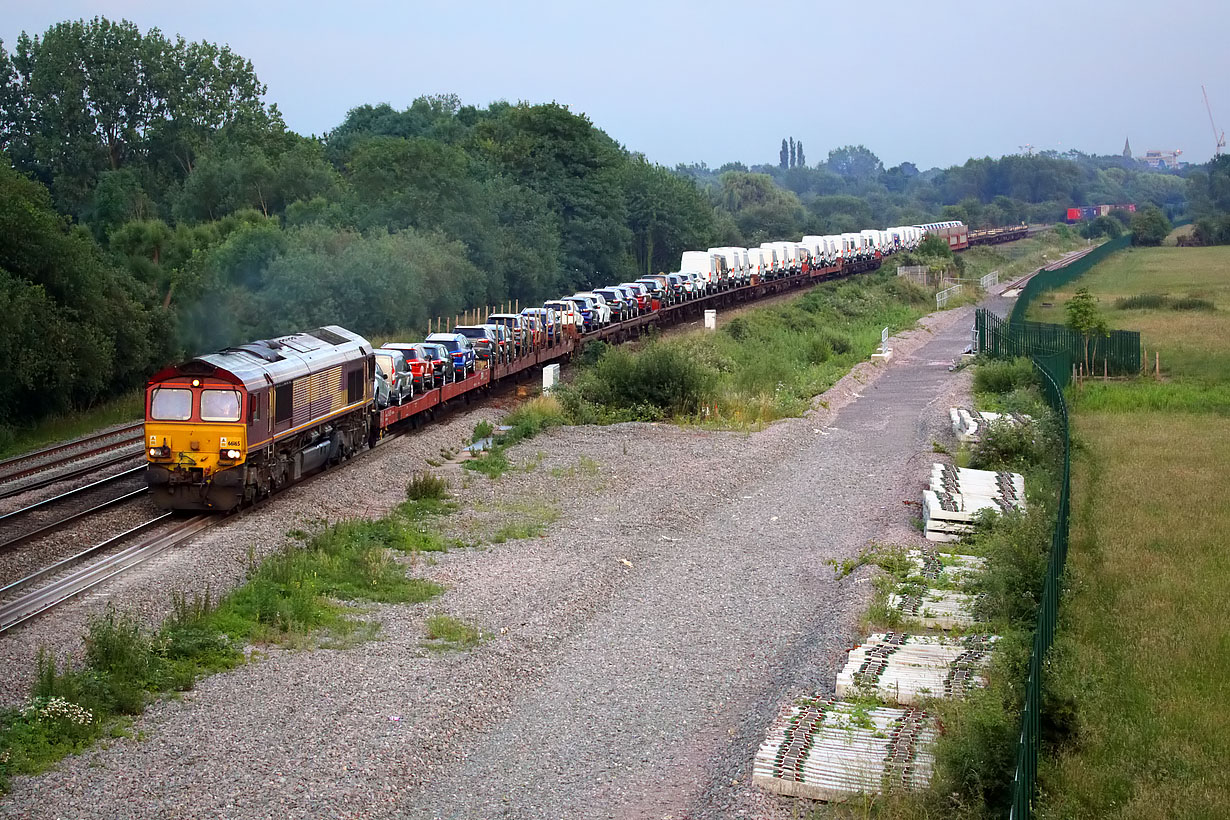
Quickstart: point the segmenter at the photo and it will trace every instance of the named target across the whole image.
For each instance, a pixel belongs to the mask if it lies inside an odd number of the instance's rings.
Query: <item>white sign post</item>
[[[544,394],[549,393],[554,386],[559,382],[560,366],[557,362],[543,367],[543,380],[542,389]]]
[[[716,330],[716,320],[717,310],[704,310],[704,327],[708,330]]]
[[[891,358],[892,350],[886,345],[889,337],[889,330],[886,326],[881,333],[881,343],[876,352],[872,354],[872,361],[887,361]]]

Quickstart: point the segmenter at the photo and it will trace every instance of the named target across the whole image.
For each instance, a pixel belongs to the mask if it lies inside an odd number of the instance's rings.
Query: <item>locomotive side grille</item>
[[[326,415],[343,406],[345,397],[342,393],[342,369],[340,365],[327,370],[316,373],[310,377],[308,387],[311,417],[316,418]]]

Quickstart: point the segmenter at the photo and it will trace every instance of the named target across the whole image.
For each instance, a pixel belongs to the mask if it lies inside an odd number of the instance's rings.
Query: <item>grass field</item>
[[[1230,305],[1230,246],[1199,248],[1133,248],[1114,255],[1065,288],[1044,294],[1030,308],[1028,318],[1038,321],[1064,323],[1064,306],[1079,287],[1087,287],[1098,299],[1111,328],[1139,330],[1151,362],[1154,350],[1160,352],[1163,374],[1186,380],[1214,383],[1230,381]],[[1144,295],[1162,295],[1173,301],[1189,296],[1211,302],[1214,309],[1117,309],[1115,300]]]
[[[1209,298],[1218,309],[1189,314],[1166,307],[1108,311],[1116,327],[1141,328],[1146,344],[1161,349],[1167,380],[1085,385],[1072,391],[1074,450],[1072,539],[1057,642],[1052,658],[1044,720],[1054,721],[1051,745],[1042,754],[1040,816],[1050,818],[1221,818],[1230,806],[1230,715],[1224,707],[1230,699],[1230,558],[1230,494],[1224,481],[1230,457],[1230,332],[1229,248],[1181,249],[1158,248],[1119,253],[1070,286],[1087,286],[1107,304],[1119,297],[1150,293]],[[1193,332],[1203,339],[1204,351],[1191,342]],[[1041,310],[1037,318],[1055,319]]]
[[[1230,713],[1225,708],[1230,696],[1230,555],[1226,550],[1230,521],[1230,496],[1225,487],[1225,465],[1230,462],[1230,419],[1197,414],[1076,412],[1075,433],[1084,448],[1075,468],[1076,511],[1068,569],[1068,596],[1061,606],[1059,690],[1076,701],[1075,737],[1055,759],[1043,761],[1044,817],[1223,818],[1230,805]]]

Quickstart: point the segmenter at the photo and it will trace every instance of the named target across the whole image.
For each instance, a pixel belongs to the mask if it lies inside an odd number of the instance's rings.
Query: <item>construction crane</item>
[[[1207,112],[1208,112],[1215,139],[1215,157],[1220,156],[1222,150],[1226,145],[1226,140],[1224,131],[1219,132],[1215,124],[1210,105],[1204,85],[1202,83],[1202,92]]]

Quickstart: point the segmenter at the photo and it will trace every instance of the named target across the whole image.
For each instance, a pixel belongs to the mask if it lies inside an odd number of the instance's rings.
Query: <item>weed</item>
[[[475,425],[471,439],[471,441],[476,443],[485,439],[491,438],[496,430],[489,420],[481,420]]]
[[[445,478],[429,472],[416,472],[408,483],[406,489],[406,497],[411,500],[423,500],[427,499],[438,500],[446,499],[448,495],[448,482]]]
[[[1008,394],[1019,388],[1037,385],[1037,378],[1031,361],[1025,357],[1007,360],[991,360],[980,363],[974,372],[973,389],[975,393]]]
[[[502,447],[496,447],[476,458],[465,461],[462,466],[466,469],[486,475],[488,478],[495,479],[511,469],[511,465],[506,456]]]
[[[481,634],[478,629],[454,617],[447,615],[436,615],[428,618],[426,622],[426,631],[429,648],[438,649],[466,649],[477,645],[481,638]]]

